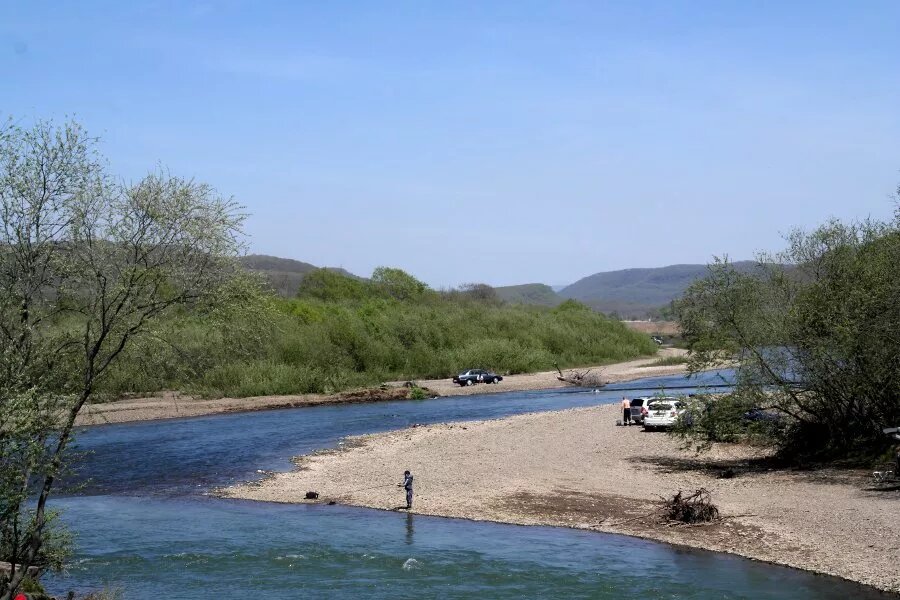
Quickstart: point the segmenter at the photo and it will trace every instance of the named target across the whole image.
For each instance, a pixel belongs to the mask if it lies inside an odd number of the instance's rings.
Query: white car
[[[675,398],[669,397],[655,399],[649,403],[646,414],[643,421],[644,430],[651,430],[671,427],[675,424],[679,416],[685,412],[686,408],[685,404]]]

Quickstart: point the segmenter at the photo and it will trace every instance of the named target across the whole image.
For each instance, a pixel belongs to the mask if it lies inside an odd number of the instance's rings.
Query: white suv
[[[660,428],[667,428],[673,426],[681,414],[685,413],[686,407],[683,402],[672,397],[660,397],[652,399],[647,408],[647,413],[643,420],[643,425],[645,430],[650,430]]]

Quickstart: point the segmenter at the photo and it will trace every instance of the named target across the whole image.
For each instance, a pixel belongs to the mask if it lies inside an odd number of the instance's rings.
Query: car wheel
[[[499,379],[498,377],[494,377],[491,383],[498,384],[500,380]]]
[[[470,378],[468,381],[467,379],[465,385],[469,386],[473,385],[473,382]]]

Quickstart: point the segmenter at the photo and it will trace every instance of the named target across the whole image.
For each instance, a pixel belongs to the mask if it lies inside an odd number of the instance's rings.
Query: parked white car
[[[675,424],[679,416],[685,412],[686,408],[685,404],[681,401],[672,397],[665,397],[655,399],[649,403],[646,414],[643,420],[643,425],[645,430],[668,428]]]

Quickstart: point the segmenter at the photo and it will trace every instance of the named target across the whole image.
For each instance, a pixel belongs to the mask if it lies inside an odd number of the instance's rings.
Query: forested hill
[[[654,315],[658,310],[682,295],[689,285],[706,274],[708,266],[701,264],[682,264],[656,268],[639,268],[595,273],[557,291],[545,284],[535,283],[498,287],[494,288],[497,298],[507,303],[554,307],[568,299],[575,299],[601,312],[627,318],[643,318]],[[269,284],[279,295],[289,298],[296,296],[304,277],[320,267],[301,261],[262,255],[249,255],[240,260],[247,269],[263,274]],[[733,263],[738,271],[750,271],[756,264],[753,260]],[[357,277],[342,268],[327,267],[329,271],[353,278]]]
[[[272,288],[280,295],[287,297],[293,297],[297,292],[301,282],[306,274],[319,268],[315,265],[301,261],[265,255],[249,255],[241,258],[240,262],[246,269],[261,273]],[[353,277],[351,273],[341,268],[325,267],[330,271],[336,272],[346,276]]]
[[[600,311],[607,313],[617,313],[624,317],[644,317],[682,295],[691,283],[707,274],[707,266],[703,264],[681,264],[655,268],[639,268],[597,273],[581,279],[557,292],[561,297],[578,300]],[[739,271],[744,272],[754,269],[757,263],[753,261],[741,261],[732,264]]]

